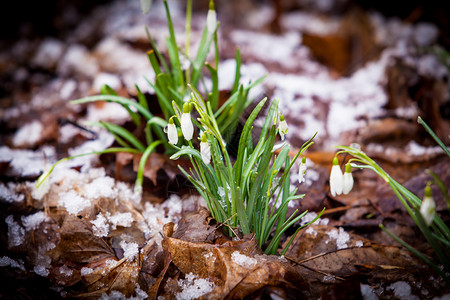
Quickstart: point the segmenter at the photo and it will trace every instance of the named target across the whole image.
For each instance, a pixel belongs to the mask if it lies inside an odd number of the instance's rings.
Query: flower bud
[[[354,181],[353,179],[352,172],[351,164],[349,163],[347,163],[345,167],[345,171],[343,177],[343,186],[342,193],[344,194],[348,194],[352,189]]]
[[[342,171],[341,171],[337,157],[335,156],[333,160],[333,164],[330,175],[330,191],[333,197],[334,196],[342,194],[343,188],[343,180],[344,182]]]
[[[202,136],[202,139],[200,145],[200,150],[202,159],[205,164],[210,164],[211,158],[211,148],[209,143],[207,139],[206,133],[205,132]]]
[[[299,168],[298,179],[299,183],[301,183],[305,181],[305,175],[307,167],[306,164],[306,157],[302,157],[301,164],[300,162]]]
[[[168,124],[166,128],[166,132],[168,136],[168,140],[170,144],[176,145],[178,141],[178,134],[176,126],[173,120],[174,116],[172,116],[169,120]]]
[[[434,199],[433,200],[431,189],[429,183],[425,188],[425,194],[420,208],[420,212],[427,226],[430,226],[434,218],[436,210],[436,207]]]
[[[183,104],[183,111],[180,122],[181,124],[181,128],[184,138],[188,141],[192,140],[194,129],[192,122],[190,113],[193,105],[187,102]]]
[[[211,0],[209,4],[209,8],[207,16],[206,24],[208,32],[209,36],[210,35],[214,34],[215,31],[217,26],[217,16],[216,14],[214,2]]]
[[[288,125],[283,115],[284,114],[280,114],[280,118],[279,129],[279,133],[282,140],[284,140],[286,134],[288,130]]]

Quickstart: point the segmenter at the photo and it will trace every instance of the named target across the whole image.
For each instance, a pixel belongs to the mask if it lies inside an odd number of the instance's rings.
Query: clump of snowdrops
[[[307,212],[297,214],[297,210],[288,217],[287,210],[290,201],[304,197],[304,195],[296,195],[296,189],[290,192],[290,171],[299,156],[312,145],[312,138],[305,143],[291,160],[289,156],[290,145],[285,142],[276,145],[276,137],[279,133],[283,138],[287,131],[287,124],[278,109],[278,101],[272,101],[255,147],[252,138],[253,123],[266,102],[267,97],[258,103],[246,122],[240,137],[236,160],[232,162],[227,150],[225,141],[220,131],[210,102],[204,100],[196,89],[192,88],[191,99],[180,108],[174,100],[173,104],[176,114],[170,118],[166,130],[169,142],[178,151],[170,157],[175,160],[182,156],[189,156],[193,168],[189,170],[180,169],[203,197],[213,217],[225,225],[227,232],[232,236],[237,234],[236,227],[244,234],[254,233],[260,247],[268,254],[276,254],[283,233],[303,217]],[[177,146],[179,142],[174,118],[179,120],[183,138],[187,145]],[[285,253],[299,230],[315,221],[321,214],[311,222],[298,228],[281,254]],[[199,116],[193,125],[191,112],[194,108]],[[304,159],[299,167],[302,178],[305,170]],[[198,132],[199,147],[194,140],[194,132]]]
[[[343,146],[338,146],[339,150],[334,157],[332,169],[330,175],[330,191],[333,196],[342,194],[346,194],[350,192],[353,186],[352,168],[369,169],[373,171],[381,177],[391,188],[432,248],[442,267],[395,235],[387,229],[381,223],[379,227],[390,236],[421,259],[433,269],[450,285],[450,279],[447,274],[450,272],[450,229],[445,223],[436,213],[436,206],[432,195],[430,186],[433,182],[428,182],[425,188],[423,201],[417,196],[395,180],[386,172],[373,160],[363,152],[358,144],[353,144],[349,147]],[[435,140],[445,153],[450,157],[450,152],[444,144],[424,121],[421,117],[418,117],[418,123],[422,125]],[[427,172],[433,179],[434,183],[441,188],[450,211],[450,201],[447,189],[445,185],[435,173],[428,169]],[[339,154],[349,154],[353,156],[346,165],[344,175],[339,167],[338,157]]]
[[[137,100],[121,97],[108,84],[102,87],[101,94],[71,101],[72,104],[78,104],[102,101],[113,102],[119,104],[126,109],[136,128],[144,128],[145,140],[139,138],[124,127],[113,123],[101,121],[88,123],[85,125],[102,127],[109,131],[114,137],[119,146],[106,149],[102,151],[90,152],[65,158],[57,162],[36,181],[36,188],[40,188],[56,166],[61,162],[81,156],[123,152],[141,155],[135,186],[135,191],[141,194],[144,175],[144,167],[149,156],[159,145],[163,145],[167,154],[174,153],[163,130],[168,124],[169,120],[175,113],[172,101],[181,107],[189,96],[190,90],[188,86],[198,87],[201,83],[212,109],[219,131],[226,140],[231,139],[240,117],[253,100],[248,97],[249,91],[262,81],[264,77],[246,85],[240,83],[240,74],[241,59],[239,49],[236,53],[236,68],[234,82],[231,92],[231,96],[219,107],[219,83],[218,79],[219,57],[217,30],[219,26],[216,16],[214,1],[210,1],[206,24],[195,56],[191,58],[190,48],[192,7],[192,0],[188,0],[186,8],[185,45],[184,50],[177,44],[173,22],[167,0],[164,1],[169,36],[166,40],[166,46],[168,50],[168,60],[160,52],[148,29],[146,31],[151,45],[153,49],[148,52],[148,58],[155,75],[155,81],[146,80],[155,92],[162,116],[158,116],[151,112],[145,96],[136,84]],[[215,61],[213,65],[206,62],[207,55],[213,45]],[[211,82],[210,89],[205,83],[203,72],[205,66],[208,71]],[[145,0],[141,2],[143,12],[147,13],[151,6],[151,1]]]

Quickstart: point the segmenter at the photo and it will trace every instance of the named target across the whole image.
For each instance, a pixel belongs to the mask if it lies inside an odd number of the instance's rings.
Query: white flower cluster
[[[333,196],[344,194],[348,194],[352,190],[354,181],[352,175],[351,170],[351,166],[350,162],[346,164],[344,175],[342,172],[336,155],[333,160],[333,164],[330,175],[330,191]]]

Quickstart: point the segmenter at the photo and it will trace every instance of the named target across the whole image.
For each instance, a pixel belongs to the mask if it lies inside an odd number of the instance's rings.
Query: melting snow
[[[39,265],[35,266],[33,270],[34,270],[35,273],[43,277],[47,277],[49,274],[49,270],[44,266]]]
[[[186,274],[186,277],[183,281],[182,279],[178,280],[178,284],[182,289],[181,293],[176,294],[176,298],[180,300],[186,300],[195,299],[200,297],[210,292],[215,288],[215,284],[207,279],[199,278],[193,273],[188,273],[190,274]]]
[[[231,258],[233,262],[243,267],[248,268],[253,268],[257,264],[257,260],[254,258],[249,257],[240,253],[239,251],[236,251],[232,253]]]
[[[119,245],[124,251],[124,257],[128,260],[126,261],[131,261],[136,258],[139,253],[139,248],[138,244],[133,242],[127,243],[126,241],[122,240]]]
[[[4,201],[8,203],[21,202],[23,201],[25,197],[24,194],[17,194],[16,189],[17,185],[16,184],[12,182],[8,182],[6,186],[3,182],[0,182],[0,200]]]
[[[91,268],[87,267],[83,267],[80,272],[81,274],[81,276],[89,275],[90,274],[94,272],[95,271]]]
[[[25,238],[25,232],[24,228],[17,223],[14,219],[12,215],[8,215],[10,216],[6,217],[5,221],[8,226],[8,243],[10,247],[13,247],[21,245],[24,242]]]
[[[13,268],[18,268],[22,270],[23,271],[25,271],[24,263],[22,259],[17,260],[17,261],[6,256],[0,258],[0,267],[7,267],[9,266]]]
[[[337,249],[343,249],[347,248],[347,243],[350,239],[350,235],[346,232],[344,230],[342,227],[339,227],[339,230],[338,230],[334,228],[330,230],[327,234],[330,238],[336,240]],[[328,243],[328,241],[325,242]]]
[[[399,281],[392,284],[387,287],[387,290],[393,290],[394,294],[398,299],[403,300],[415,300],[420,298],[415,295],[411,294],[411,288],[409,284],[407,282],[403,281]]]
[[[43,126],[41,122],[35,120],[31,122],[22,126],[15,134],[12,142],[15,147],[32,147],[36,145],[40,141],[42,137]]]
[[[80,195],[76,192],[76,191],[72,190],[67,192],[59,194],[58,205],[62,206],[71,214],[77,215],[79,213],[85,209],[91,206],[91,201],[88,199]]]
[[[23,226],[25,227],[25,231],[35,230],[38,229],[40,224],[45,221],[49,221],[50,219],[46,214],[45,212],[41,211],[39,211],[34,214],[26,216],[22,216],[21,218]]]

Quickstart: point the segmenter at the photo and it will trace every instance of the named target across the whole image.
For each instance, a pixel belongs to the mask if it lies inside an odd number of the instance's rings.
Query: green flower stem
[[[149,156],[155,149],[158,145],[162,144],[162,141],[155,141],[149,145],[144,151],[140,160],[137,174],[137,178],[135,182],[135,186],[142,187],[143,181],[143,175],[146,163],[147,160]]]
[[[131,153],[137,154],[140,152],[136,149],[132,148],[110,148],[100,151],[94,151],[86,153],[75,155],[61,159],[56,162],[51,166],[49,170],[45,171],[37,180],[36,182],[36,186],[37,188],[41,186],[45,180],[47,180],[57,165],[65,161],[71,160],[77,158],[90,155],[98,155],[110,153],[126,152]]]

